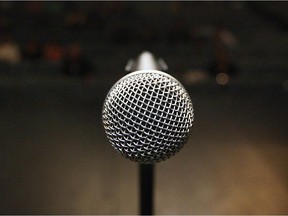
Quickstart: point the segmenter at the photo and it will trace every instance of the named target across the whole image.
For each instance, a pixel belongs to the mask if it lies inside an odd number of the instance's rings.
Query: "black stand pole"
[[[140,190],[140,215],[153,215],[153,193],[154,175],[154,165],[152,164],[140,164]]]

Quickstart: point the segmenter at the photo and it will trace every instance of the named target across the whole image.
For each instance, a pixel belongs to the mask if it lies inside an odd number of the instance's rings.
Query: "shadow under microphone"
[[[115,149],[127,159],[144,164],[151,164],[168,159],[180,150],[186,142],[192,127],[194,117],[192,101],[186,90],[178,80],[165,72],[168,68],[163,59],[156,59],[152,53],[145,51],[139,55],[135,61],[130,59],[125,67],[126,71],[131,72],[116,82],[108,93],[103,104],[102,115],[103,125],[107,136],[110,142]]]

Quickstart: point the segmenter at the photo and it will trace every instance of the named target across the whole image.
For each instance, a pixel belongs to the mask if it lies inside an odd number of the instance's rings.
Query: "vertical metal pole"
[[[153,198],[154,180],[154,165],[152,164],[140,164],[140,190],[140,215],[153,215]]]

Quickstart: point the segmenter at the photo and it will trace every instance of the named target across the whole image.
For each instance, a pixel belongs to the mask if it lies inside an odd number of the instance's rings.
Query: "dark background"
[[[288,214],[288,158],[287,132],[288,124],[288,31],[287,2],[0,2],[0,197],[0,214],[138,214],[138,165],[120,156],[109,144],[102,126],[101,111],[104,98],[113,84],[126,73],[124,69],[129,59],[137,57],[142,51],[147,50],[164,59],[169,67],[168,72],[182,82],[191,96],[195,110],[195,119],[190,139],[183,149],[173,157],[156,165],[155,184],[155,214]],[[77,47],[85,66],[83,71],[73,72],[62,69],[71,53],[71,47]],[[224,67],[224,71],[214,70],[218,64]],[[72,66],[79,69],[83,63],[76,65],[73,59]]]

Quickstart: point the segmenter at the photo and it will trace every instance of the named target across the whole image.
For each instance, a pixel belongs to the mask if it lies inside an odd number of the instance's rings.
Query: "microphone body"
[[[170,75],[162,71],[150,69],[142,69],[141,66],[139,70],[128,74],[116,82],[107,95],[103,105],[102,116],[105,132],[113,147],[125,157],[133,161],[145,164],[149,164],[166,160],[180,150],[187,141],[192,125],[194,118],[192,102],[187,92],[180,82]],[[145,63],[142,61],[138,65],[156,65],[152,58]]]

